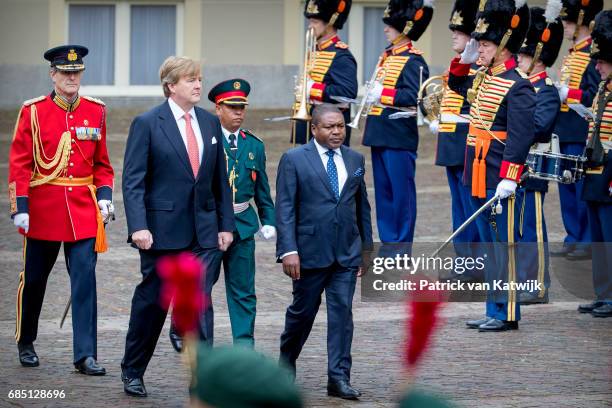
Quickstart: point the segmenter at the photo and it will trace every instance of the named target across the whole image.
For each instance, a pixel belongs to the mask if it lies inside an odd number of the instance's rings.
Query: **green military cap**
[[[399,408],[453,408],[456,406],[436,395],[419,390],[413,390],[411,389],[403,395],[400,401]]]
[[[246,347],[228,347],[212,348],[205,344],[200,344],[198,351],[197,360],[193,375],[191,391],[192,396],[207,405],[217,408],[261,407],[276,408],[299,408],[303,407],[302,397],[286,369],[279,367],[277,362]]]
[[[208,99],[216,104],[220,104],[222,103],[230,105],[248,105],[248,96],[250,92],[250,84],[245,80],[238,78],[224,81],[214,86],[208,94]]]

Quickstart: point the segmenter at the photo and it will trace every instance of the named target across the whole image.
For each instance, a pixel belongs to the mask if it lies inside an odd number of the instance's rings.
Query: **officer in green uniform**
[[[265,147],[263,141],[249,131],[240,127],[244,120],[250,87],[247,81],[240,79],[232,79],[217,84],[208,94],[208,99],[216,104],[216,113],[220,120],[224,136],[223,141],[227,162],[227,172],[233,197],[236,229],[233,243],[223,256],[223,267],[225,275],[226,293],[234,343],[252,347],[254,343],[254,327],[256,311],[255,278],[255,245],[254,236],[258,231],[261,220],[260,235],[267,240],[276,237],[274,204],[271,197],[266,168]],[[257,213],[251,203],[252,199],[257,207]]]

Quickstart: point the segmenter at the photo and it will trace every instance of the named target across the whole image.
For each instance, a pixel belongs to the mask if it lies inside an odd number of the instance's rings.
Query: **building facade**
[[[42,58],[43,51],[53,46],[65,43],[77,43],[90,47],[82,93],[103,98],[110,106],[149,105],[161,99],[162,93],[157,72],[162,61],[169,55],[186,55],[203,61],[205,92],[221,80],[236,76],[249,80],[254,87],[250,99],[253,108],[283,108],[291,105],[293,84],[301,63],[305,20],[302,15],[304,1],[296,0],[0,0],[0,95],[0,109],[11,109],[18,106],[22,101],[49,92],[48,66]],[[369,78],[379,55],[386,44],[381,19],[387,0],[354,0],[350,17],[340,36],[349,45],[358,62],[358,77],[361,83]],[[452,56],[447,26],[453,0],[437,0],[433,19],[430,27],[415,46],[422,50],[433,74],[443,72]],[[546,0],[530,1],[530,5],[543,5]],[[612,0],[605,0],[605,8],[612,6]]]

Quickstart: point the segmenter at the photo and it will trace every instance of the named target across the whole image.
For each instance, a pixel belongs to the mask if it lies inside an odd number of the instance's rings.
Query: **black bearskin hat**
[[[562,0],[563,8],[560,15],[562,20],[577,23],[580,10],[584,10],[584,16],[581,25],[588,26],[595,17],[603,8],[603,0]]]
[[[596,17],[593,30],[591,34],[593,41],[591,49],[591,57],[597,60],[600,59],[612,63],[612,10],[601,11]]]
[[[305,18],[314,18],[322,20],[329,23],[333,16],[337,15],[333,25],[336,29],[341,30],[348,18],[352,1],[350,0],[308,0],[305,5],[304,14]]]
[[[530,10],[530,26],[525,40],[519,52],[533,57],[535,53],[537,45],[541,42],[543,44],[539,59],[542,63],[548,67],[552,66],[557,59],[563,40],[563,24],[558,16],[548,14],[549,10],[545,10],[539,7],[532,7]]]
[[[416,41],[420,38],[428,26],[433,16],[433,0],[390,0],[384,13],[383,18],[383,22],[400,32],[404,32],[409,39]],[[405,32],[406,28],[409,31]]]
[[[529,10],[525,0],[487,0],[483,11],[479,11],[476,17],[477,21],[475,30],[472,34],[472,38],[479,40],[487,40],[499,45],[507,31],[511,29],[512,33],[505,46],[512,54],[516,54],[519,50],[523,42],[529,26]]]
[[[475,19],[479,4],[479,0],[455,0],[450,20],[449,29],[459,31],[469,35],[474,31],[476,23],[476,19]]]

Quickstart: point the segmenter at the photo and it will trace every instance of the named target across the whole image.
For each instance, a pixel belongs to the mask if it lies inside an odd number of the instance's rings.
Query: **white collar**
[[[330,149],[319,144],[313,136],[313,141],[315,146],[316,146],[318,153],[321,155],[327,154],[326,152]],[[341,157],[342,157],[341,149],[340,148],[333,149],[333,151]]]
[[[168,103],[175,119],[177,121],[182,118],[184,118],[185,113],[189,113],[192,119],[196,119],[195,110],[194,106],[187,112],[183,111],[183,110],[172,98],[168,98]]]
[[[233,133],[226,129],[222,126],[222,128],[221,126],[222,132],[227,140],[229,141],[229,136],[232,134],[236,135],[237,140],[238,139],[238,135],[240,131],[240,128],[239,128],[234,132]]]

